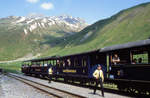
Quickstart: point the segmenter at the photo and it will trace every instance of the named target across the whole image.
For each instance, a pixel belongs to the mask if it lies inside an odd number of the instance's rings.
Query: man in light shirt
[[[96,92],[96,88],[98,85],[99,84],[100,84],[102,93],[103,98],[104,96],[104,91],[103,87],[104,77],[103,72],[101,68],[101,65],[99,63],[98,66],[94,73],[93,72],[93,76],[96,78],[96,85],[94,91],[94,95]]]
[[[53,70],[52,71],[52,67],[50,67],[48,71],[49,76],[48,74],[49,78],[49,83],[51,83]]]

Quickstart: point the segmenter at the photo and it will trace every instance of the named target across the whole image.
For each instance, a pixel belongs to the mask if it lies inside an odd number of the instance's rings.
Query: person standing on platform
[[[48,71],[49,81],[49,83],[51,83],[53,70],[52,71],[52,67],[50,67]]]
[[[94,95],[96,93],[96,89],[98,86],[99,83],[101,87],[102,96],[104,97],[104,90],[103,86],[104,78],[103,72],[100,64],[98,64],[97,68],[93,74],[93,76],[94,76],[96,80],[96,84],[94,90]]]

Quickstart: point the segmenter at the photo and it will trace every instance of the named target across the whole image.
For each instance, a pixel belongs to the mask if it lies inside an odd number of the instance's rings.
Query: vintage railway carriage
[[[103,65],[103,67],[106,71],[106,65],[105,67],[106,62],[106,58],[104,57],[107,57],[101,54],[99,54],[99,50],[95,50],[93,51],[87,52],[79,54],[70,55],[61,57],[59,57],[56,64],[55,73],[54,73],[57,78],[59,77],[64,78],[65,81],[70,81],[68,80],[75,81],[80,81],[78,82],[83,83],[88,82],[93,80],[93,75],[92,77],[93,72],[96,68],[97,64],[99,64]]]
[[[24,61],[22,64],[21,70],[23,72],[21,73],[28,74],[30,73],[30,64],[31,66],[30,60],[26,60],[28,61]]]
[[[77,81],[81,83],[89,82],[94,80],[92,75],[96,68],[97,68],[97,64],[101,64],[104,71],[105,70],[106,72],[106,57],[104,53],[99,54],[99,50],[95,50],[93,51],[87,52],[79,54],[70,55],[59,57],[48,57],[39,59],[35,59],[27,61],[24,62],[22,66],[22,72],[26,74],[32,75],[36,75],[47,76],[48,74],[48,70],[51,66],[53,69],[53,77],[58,78],[64,78],[64,81],[69,81],[69,80],[73,81]]]
[[[111,82],[110,81],[118,85],[118,88],[121,90],[125,90],[131,92],[148,93],[148,92],[150,93],[150,56],[150,40],[148,39],[149,40],[144,40],[136,42],[132,42],[120,45],[118,45],[107,47],[100,49],[100,53],[105,53],[107,57],[107,66],[109,66],[108,73],[109,71],[108,79],[107,77],[106,83],[107,81]],[[114,54],[117,54],[120,59],[120,61],[117,65],[113,64],[112,59],[114,55]]]
[[[52,67],[56,65],[56,59],[58,58],[52,57],[45,57],[47,58],[43,58],[30,60],[23,62],[22,67],[22,72],[29,75],[33,75],[45,77],[48,76],[48,70],[51,66]]]

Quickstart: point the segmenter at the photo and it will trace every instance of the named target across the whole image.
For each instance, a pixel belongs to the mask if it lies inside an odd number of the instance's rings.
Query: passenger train
[[[105,81],[107,83],[113,83],[117,85],[118,89],[122,91],[126,91],[135,93],[148,94],[150,95],[150,43],[150,39],[146,39],[148,40],[142,40],[140,41],[117,45],[106,47],[96,50],[82,53],[64,56],[58,56],[42,58],[38,59],[34,59],[26,61],[23,62],[22,67],[22,72],[27,75],[34,75],[46,77],[48,76],[48,69],[51,68],[53,69],[53,78],[57,79],[62,78],[63,78],[64,82],[68,82],[68,81],[84,83],[89,83],[89,84],[95,80],[92,75],[95,70],[96,69],[98,64],[100,64],[104,73]],[[121,61],[116,64],[114,64],[112,59],[115,54],[117,54]]]

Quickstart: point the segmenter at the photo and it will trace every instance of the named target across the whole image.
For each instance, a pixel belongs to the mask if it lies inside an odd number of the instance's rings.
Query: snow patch
[[[42,21],[43,23],[47,23],[47,19],[45,17]]]
[[[28,24],[34,21],[34,19],[32,19],[30,20],[25,22]]]
[[[31,32],[37,28],[37,23],[33,24],[32,24],[29,29],[30,31]]]
[[[45,24],[43,23],[40,24],[44,27],[42,28],[45,28]]]
[[[14,22],[13,20],[12,24],[15,25],[24,25],[28,27],[26,29],[25,27],[24,33],[25,31],[27,35],[27,32],[31,32],[37,28],[39,27],[40,28],[46,28],[48,26],[57,25],[61,27],[61,26],[65,26],[66,28],[67,29],[73,31],[79,31],[87,26],[87,25],[84,20],[83,20],[79,18],[74,18],[71,16],[64,15],[62,16],[58,16],[42,17],[18,17],[16,21]]]
[[[24,29],[24,30],[25,35],[29,34],[28,33],[26,29]]]
[[[39,22],[38,25],[41,29],[42,27],[40,23]]]
[[[18,23],[25,21],[27,19],[25,17],[21,17],[18,21],[15,22]]]

